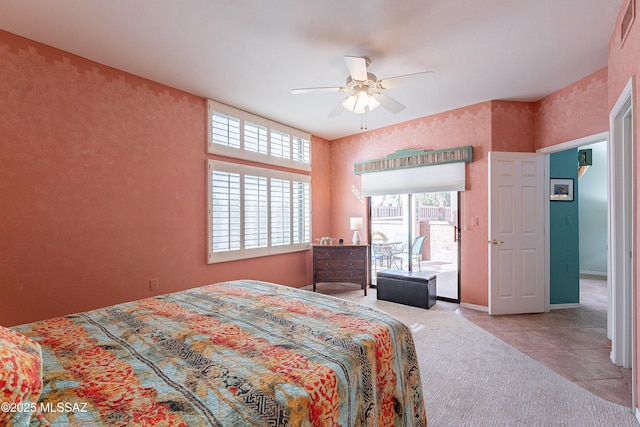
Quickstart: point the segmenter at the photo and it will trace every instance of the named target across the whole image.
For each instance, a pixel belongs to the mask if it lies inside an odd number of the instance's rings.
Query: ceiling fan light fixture
[[[380,106],[380,102],[373,96],[369,95],[369,100],[368,107],[369,111],[373,111],[374,110],[379,106]]]
[[[356,97],[353,93],[343,100],[342,104],[345,109],[352,112],[354,111],[356,103]]]
[[[361,90],[356,94],[356,99],[355,106],[353,111],[356,113],[360,114],[365,112],[365,108],[367,107],[369,102],[369,98],[370,98],[366,90]]]
[[[368,91],[363,89],[349,96],[343,100],[342,104],[345,109],[349,111],[353,112],[357,114],[361,114],[367,111],[372,111],[376,109],[380,104],[375,98],[368,93]]]

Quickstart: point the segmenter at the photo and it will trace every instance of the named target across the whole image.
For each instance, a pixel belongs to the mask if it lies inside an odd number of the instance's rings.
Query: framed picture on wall
[[[574,201],[574,179],[556,179],[552,178],[550,181],[550,201]]]

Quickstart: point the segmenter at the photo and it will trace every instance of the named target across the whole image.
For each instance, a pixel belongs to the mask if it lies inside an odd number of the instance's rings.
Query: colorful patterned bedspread
[[[44,417],[52,425],[77,426],[93,425],[154,426],[425,426],[426,418],[419,370],[411,331],[396,319],[378,310],[320,294],[257,281],[236,281],[217,284],[12,328],[39,342],[42,347],[44,366],[44,388],[40,401]]]

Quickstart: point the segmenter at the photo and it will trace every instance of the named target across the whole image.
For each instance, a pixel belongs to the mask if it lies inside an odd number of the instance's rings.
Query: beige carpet
[[[437,303],[432,309],[428,310],[377,300],[374,289],[366,297],[352,285],[324,284],[318,286],[318,291],[378,308],[400,319],[412,329],[420,364],[429,427],[449,426],[639,426],[630,409],[601,399],[564,378],[453,312],[452,305]]]

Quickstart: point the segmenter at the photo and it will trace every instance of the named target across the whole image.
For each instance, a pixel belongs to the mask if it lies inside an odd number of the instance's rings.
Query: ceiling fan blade
[[[378,92],[371,94],[378,102],[380,102],[381,106],[394,114],[396,114],[400,112],[406,108],[404,105],[393,99],[388,96]]]
[[[338,117],[345,109],[343,105],[342,106],[343,100],[341,100],[331,111],[329,114],[329,117],[333,118],[334,117]]]
[[[420,84],[429,83],[435,81],[435,73],[432,71],[424,71],[426,72],[421,72],[404,75],[388,78],[383,79],[378,81],[378,87],[381,89],[390,89],[402,86],[406,86],[410,85],[415,86]]]
[[[355,80],[363,81],[367,80],[367,63],[366,59],[361,57],[345,56],[344,58],[346,62],[348,68],[352,79]]]
[[[323,92],[338,92],[347,90],[347,88],[343,87],[315,87],[313,88],[304,88],[292,89],[291,92],[293,94],[312,93]]]

